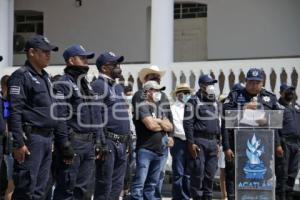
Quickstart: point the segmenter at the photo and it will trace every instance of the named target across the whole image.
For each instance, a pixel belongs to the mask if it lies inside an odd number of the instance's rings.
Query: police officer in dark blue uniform
[[[51,51],[57,51],[58,47],[51,45],[47,38],[40,35],[36,35],[29,39],[25,44],[25,48],[27,59],[24,66],[20,68],[13,73],[8,81],[8,99],[10,103],[10,114],[8,122],[8,130],[12,133],[14,141],[14,146],[13,155],[15,160],[13,177],[15,185],[15,189],[13,195],[13,199],[17,200],[21,199],[24,200],[41,199],[44,195],[44,191],[48,180],[50,167],[52,159],[52,147],[53,133],[57,143],[63,146],[67,140],[65,133],[61,130],[60,125],[53,117],[57,111],[50,106],[56,101],[52,94],[52,88],[49,76],[44,69],[49,63]]]
[[[1,169],[1,165],[3,158],[3,138],[5,129],[5,125],[3,117],[2,102],[2,98],[0,98],[0,104],[1,102],[0,106],[1,104],[0,109],[0,171]],[[0,58],[0,62],[1,62],[3,58],[1,55]]]
[[[280,132],[281,143],[284,152],[282,156],[277,156],[275,161],[276,163],[275,167],[276,173],[276,199],[284,200],[289,198],[292,199],[293,188],[295,181],[299,168],[300,154],[299,155],[300,143],[300,105],[295,102],[296,96],[295,91],[295,87],[287,85],[285,83],[280,86],[280,90],[279,107],[284,110],[283,122],[283,126]]]
[[[64,130],[69,136],[70,142],[76,156],[74,158],[72,163],[65,162],[63,158],[59,159],[57,170],[58,170],[55,190],[53,199],[59,200],[76,199],[83,199],[86,194],[88,185],[92,175],[95,157],[94,145],[95,143],[97,148],[96,155],[100,158],[103,145],[103,134],[101,126],[100,105],[97,105],[97,100],[96,95],[87,81],[86,76],[89,69],[88,64],[88,59],[92,59],[94,57],[94,53],[88,52],[80,45],[72,45],[64,51],[63,56],[67,66],[64,70],[65,74],[58,80],[54,86],[57,98],[65,101],[60,105],[58,116],[61,117]],[[60,152],[58,150],[58,156],[60,156]]]
[[[223,116],[226,110],[232,110],[253,109],[276,110],[278,109],[277,100],[274,94],[263,89],[263,82],[264,78],[263,71],[259,69],[255,68],[251,68],[247,73],[246,82],[245,88],[237,89],[230,92],[227,98],[224,103],[223,110]],[[223,148],[225,155],[225,165],[226,183],[226,187],[228,200],[231,200],[235,198],[235,182],[234,184],[235,178],[234,155],[234,131],[231,129],[225,129],[225,121],[226,120],[222,119],[222,142]],[[279,136],[277,132],[275,132],[275,138],[276,154],[282,153]]]
[[[94,199],[97,200],[115,200],[119,199],[119,196],[123,187],[123,183],[125,174],[127,157],[126,153],[127,143],[130,137],[130,124],[128,112],[128,106],[124,97],[123,87],[115,81],[121,77],[121,72],[120,63],[124,60],[124,56],[117,56],[111,52],[106,52],[97,57],[96,65],[100,73],[99,78],[92,83],[92,87],[106,106],[102,111],[103,122],[105,123],[104,131],[108,148],[108,153],[105,160],[96,160],[96,175]]]
[[[190,182],[190,188],[191,195],[194,200],[212,199],[213,181],[217,168],[217,164],[218,160],[217,156],[219,147],[218,142],[220,134],[220,126],[214,84],[218,82],[209,75],[201,75],[198,82],[200,87],[199,91],[189,100],[185,106],[184,119],[183,124],[185,133],[187,140],[189,154],[188,169],[191,175]]]

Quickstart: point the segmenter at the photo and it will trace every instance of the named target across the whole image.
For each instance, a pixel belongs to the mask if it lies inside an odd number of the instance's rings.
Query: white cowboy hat
[[[156,74],[160,75],[161,78],[165,73],[165,71],[160,70],[158,66],[152,65],[152,66],[144,68],[138,73],[138,76],[141,82],[144,83],[145,81],[145,77],[149,74]]]

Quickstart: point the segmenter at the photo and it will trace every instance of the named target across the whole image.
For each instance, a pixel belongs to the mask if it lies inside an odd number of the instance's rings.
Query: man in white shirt
[[[188,152],[186,143],[186,139],[184,130],[183,126],[184,110],[185,104],[191,96],[191,91],[192,91],[190,87],[187,83],[183,83],[178,85],[173,93],[176,97],[176,101],[171,107],[173,117],[174,131],[174,145],[170,152],[172,156],[172,165],[173,177],[172,182],[173,180],[172,187],[172,200],[186,200],[190,199],[189,186],[189,176],[186,171],[186,164],[187,160],[186,160]]]

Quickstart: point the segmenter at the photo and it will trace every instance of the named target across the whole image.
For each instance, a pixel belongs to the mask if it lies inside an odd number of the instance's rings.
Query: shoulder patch
[[[276,94],[270,91],[264,89],[262,92],[262,94],[270,95],[271,96],[275,96],[276,98]]]
[[[13,86],[15,85],[11,86],[10,85],[9,92],[11,95],[19,95],[20,93],[20,86]]]

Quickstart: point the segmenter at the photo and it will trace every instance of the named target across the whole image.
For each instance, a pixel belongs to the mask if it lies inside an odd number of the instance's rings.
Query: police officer
[[[225,112],[225,110],[232,110],[253,109],[276,110],[278,109],[276,96],[272,93],[264,89],[263,90],[263,85],[264,75],[262,70],[255,68],[251,68],[247,73],[246,79],[246,83],[245,88],[236,89],[231,91],[228,96],[224,103],[223,110],[223,115]],[[235,178],[234,155],[234,131],[231,129],[225,129],[225,121],[226,120],[222,119],[222,140],[223,150],[225,154],[225,161],[226,183],[226,187],[228,200],[231,200],[235,198],[235,184],[234,182]],[[280,142],[279,137],[277,132],[275,132],[276,154],[280,154],[282,151],[282,149],[279,142]]]
[[[284,109],[283,126],[280,132],[281,140],[281,144],[284,151],[283,155],[276,157],[276,184],[276,199],[284,200],[287,199],[292,198],[292,194],[295,181],[299,168],[300,131],[300,124],[299,126],[300,118],[300,108],[299,104],[295,103],[296,96],[295,91],[295,87],[283,83],[280,87],[280,97],[278,101],[281,109]]]
[[[0,109],[0,171],[1,169],[1,165],[3,158],[3,137],[5,129],[5,125],[3,117],[2,102],[2,98],[0,98],[0,104],[1,102],[0,106],[1,104]],[[1,62],[3,58],[1,55],[0,58],[0,62]]]
[[[188,169],[191,175],[190,182],[190,190],[191,196],[194,200],[205,199],[212,199],[213,180],[217,169],[217,164],[218,160],[217,156],[219,147],[218,146],[218,142],[220,134],[220,126],[214,84],[218,82],[209,75],[201,75],[198,82],[200,87],[199,91],[194,95],[190,99],[185,106],[183,125],[187,142],[189,154]]]
[[[122,71],[119,64],[124,60],[124,56],[117,56],[111,52],[105,52],[98,57],[96,61],[96,65],[99,71],[99,78],[92,83],[93,88],[103,102],[105,106],[102,110],[103,121],[105,125],[104,129],[108,150],[109,151],[105,160],[96,160],[96,177],[94,197],[95,200],[117,200],[123,187],[123,183],[126,169],[126,163],[127,157],[126,153],[127,143],[130,137],[130,125],[128,111],[128,106],[124,97],[123,85],[122,87],[117,81],[121,76]]]
[[[64,126],[64,130],[69,136],[71,145],[76,155],[74,158],[72,163],[65,162],[63,158],[59,159],[57,170],[58,170],[55,190],[53,199],[59,200],[76,199],[83,199],[86,195],[88,184],[92,176],[93,166],[95,157],[94,142],[95,142],[97,150],[96,155],[100,159],[102,147],[104,143],[101,139],[103,134],[101,126],[100,105],[95,105],[96,101],[96,95],[87,81],[86,76],[89,69],[88,64],[88,59],[92,59],[94,56],[94,52],[88,52],[80,45],[76,44],[69,47],[64,51],[63,56],[67,66],[64,70],[65,74],[58,80],[54,86],[57,99],[64,99],[68,106],[59,106],[59,110],[58,117],[70,118],[69,119],[60,121]],[[58,150],[58,156],[60,156],[60,152]]]
[[[49,41],[45,36],[37,35],[31,38],[26,42],[25,47],[26,55],[27,59],[24,66],[20,68],[13,73],[8,81],[8,99],[10,103],[10,114],[8,124],[8,130],[12,133],[14,141],[14,147],[13,154],[15,161],[13,179],[16,186],[13,195],[13,199],[20,199],[24,200],[39,199],[43,197],[49,174],[52,157],[52,146],[53,132],[55,135],[55,141],[63,146],[67,140],[67,137],[60,127],[60,124],[54,119],[52,114],[56,114],[56,110],[51,107],[55,100],[52,94],[49,76],[44,69],[49,63],[51,51],[58,51],[58,47],[51,45]]]

